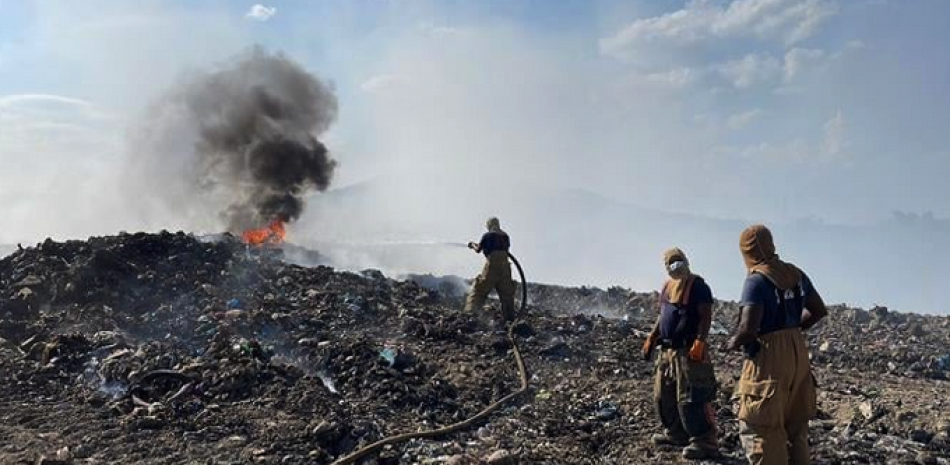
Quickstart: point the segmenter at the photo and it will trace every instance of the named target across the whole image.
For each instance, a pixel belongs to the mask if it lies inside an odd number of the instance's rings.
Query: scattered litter
[[[0,387],[3,416],[0,437],[18,437],[14,448],[0,448],[0,463],[32,463],[64,457],[74,462],[137,463],[161,449],[163,462],[238,463],[329,463],[379,438],[455,423],[516,389],[508,356],[511,347],[493,312],[464,313],[465,282],[462,278],[390,279],[375,270],[353,273],[287,263],[280,248],[251,248],[227,235],[198,239],[183,233],[160,232],[43,243],[0,259]],[[436,440],[414,440],[380,451],[375,463],[676,463],[680,452],[653,448],[648,435],[660,427],[652,412],[653,365],[639,357],[640,346],[656,319],[656,292],[632,293],[627,289],[530,285],[528,310],[514,330],[526,359],[532,393],[468,429]],[[870,311],[834,306],[828,318],[807,333],[812,364],[819,384],[819,418],[812,422],[812,458],[817,463],[950,463],[950,418],[945,418],[950,390],[949,318],[893,312],[881,306]],[[730,457],[741,457],[732,391],[744,360],[741,354],[720,352],[740,313],[736,303],[718,302],[709,345],[721,387],[717,400],[722,449]]]

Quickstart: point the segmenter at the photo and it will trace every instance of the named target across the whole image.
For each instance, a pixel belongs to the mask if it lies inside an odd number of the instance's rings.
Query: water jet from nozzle
[[[462,242],[440,241],[369,241],[365,242],[353,241],[322,241],[328,245],[336,245],[350,247],[383,247],[406,246],[436,246],[459,247],[466,248],[467,244]]]

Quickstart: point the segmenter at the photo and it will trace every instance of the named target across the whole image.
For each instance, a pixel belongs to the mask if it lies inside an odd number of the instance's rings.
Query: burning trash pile
[[[326,267],[306,268],[284,263],[278,248],[251,247],[233,236],[206,243],[186,234],[127,235],[61,243],[48,241],[0,260],[0,374],[4,381],[4,425],[21,425],[1,432],[0,437],[11,437],[36,414],[57,430],[72,460],[114,463],[187,461],[199,457],[283,463],[321,463],[354,448],[357,444],[395,430],[448,422],[472,413],[493,394],[507,389],[506,369],[480,360],[478,347],[448,350],[449,357],[430,356],[440,346],[458,346],[457,334],[480,323],[439,307],[429,292],[411,283],[389,281],[377,273],[338,273]],[[35,459],[36,451],[52,456],[58,451],[45,440],[3,441],[0,462]],[[452,368],[459,359],[477,362],[468,369],[486,377],[460,383]],[[114,437],[140,438],[143,442],[130,448],[115,445]],[[231,452],[198,451],[218,443],[235,447]],[[166,448],[169,454],[155,455],[156,448]]]
[[[429,290],[413,282],[390,280],[377,271],[354,273],[287,264],[280,246],[251,246],[235,235],[205,241],[185,233],[131,234],[63,242],[47,241],[0,259],[0,459],[0,463],[330,463],[363,446],[393,434],[432,429],[465,419],[518,388],[518,376],[509,356],[511,345],[490,313],[464,314],[458,296]],[[651,363],[641,360],[638,350],[652,321],[654,294],[622,295],[622,291],[531,285],[533,303],[516,330],[530,375],[529,394],[464,431],[432,440],[416,440],[385,448],[366,462],[380,464],[449,463],[679,463],[679,449],[656,448],[648,439],[659,428],[653,417]],[[809,337],[819,384],[819,418],[812,422],[811,439],[816,463],[950,463],[950,367],[942,365],[950,349],[948,318],[837,308]],[[731,395],[743,356],[716,352],[727,336],[714,332],[711,345],[722,385],[716,401],[726,463],[743,464]],[[716,324],[732,329],[737,309],[733,303],[718,303]],[[616,316],[574,310],[616,303]]]
[[[143,194],[158,204],[164,203],[173,212],[201,223],[210,221],[214,228],[222,227],[252,244],[278,244],[284,241],[287,224],[296,221],[303,213],[308,195],[328,190],[338,164],[321,140],[336,118],[339,104],[331,86],[285,55],[254,47],[216,68],[190,74],[153,103],[131,141],[130,153],[138,154],[127,177],[148,190]]]

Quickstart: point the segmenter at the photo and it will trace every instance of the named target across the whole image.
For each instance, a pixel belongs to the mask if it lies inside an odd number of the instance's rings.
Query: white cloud
[[[664,72],[646,74],[643,77],[647,82],[659,84],[675,88],[680,88],[685,87],[693,83],[699,77],[699,73],[694,69],[687,67],[680,67]]]
[[[865,48],[866,46],[865,42],[859,39],[853,39],[855,40],[851,40],[846,44],[846,48],[850,50],[857,50]]]
[[[803,163],[807,161],[814,153],[813,145],[801,138],[797,138],[789,141],[781,142],[766,141],[739,149],[737,153],[741,158],[750,159],[775,160],[784,162]]]
[[[381,74],[370,78],[363,82],[359,87],[365,92],[375,94],[388,94],[393,92],[401,86],[407,85],[410,81],[402,76],[394,74]]]
[[[770,160],[786,163],[800,163],[839,164],[848,165],[851,160],[851,155],[848,150],[850,146],[846,136],[846,122],[840,110],[822,125],[822,131],[820,136],[811,138],[801,137],[783,141],[764,141],[742,147],[730,146],[719,146],[712,149],[712,156],[735,156],[742,159],[751,159]],[[745,119],[750,121],[759,115],[755,110],[734,115],[727,120],[728,125]]]
[[[0,96],[0,125],[3,129],[0,133],[0,163],[13,163],[24,155],[41,148],[67,141],[72,144],[92,146],[107,138],[108,130],[115,121],[110,113],[84,100],[65,96],[44,94],[16,94]]]
[[[249,19],[263,22],[268,20],[276,14],[277,10],[275,7],[269,7],[259,4],[254,4],[250,9],[245,15],[245,18]]]
[[[102,120],[112,118],[109,114],[87,101],[75,98],[57,95],[45,94],[14,94],[0,96],[0,112],[8,116],[12,114],[37,117],[42,116],[60,119],[66,116],[72,116]]]
[[[790,82],[803,71],[807,66],[819,63],[826,55],[824,51],[819,49],[809,49],[796,47],[786,52],[784,59],[784,79],[786,83]]]
[[[0,96],[0,107],[14,107],[22,104],[27,105],[37,102],[50,102],[61,103],[86,107],[92,106],[90,103],[80,99],[56,95],[46,94],[15,94],[13,95]]]
[[[773,56],[761,54],[749,54],[741,59],[728,61],[715,66],[716,70],[723,77],[731,82],[733,86],[739,89],[745,89],[755,85],[772,81],[781,75],[782,67],[782,63]]]
[[[847,157],[847,151],[849,144],[845,136],[846,123],[840,110],[836,114],[823,125],[824,133],[824,140],[822,145],[823,153],[831,159],[842,159]]]
[[[837,5],[831,1],[821,0],[736,0],[724,6],[709,0],[693,0],[680,10],[653,17],[638,19],[613,35],[599,40],[601,53],[619,58],[627,58],[653,46],[660,44],[688,46],[712,39],[735,38],[753,38],[793,45],[811,37],[825,20],[837,12]]]
[[[729,116],[725,122],[730,129],[737,130],[743,129],[760,117],[764,112],[760,109],[756,108],[746,111],[737,113]]]
[[[821,0],[809,0],[802,2],[796,2],[788,8],[784,10],[779,17],[765,18],[774,20],[772,25],[779,29],[784,29],[784,23],[792,27],[783,34],[787,45],[798,43],[811,37],[825,20],[838,12],[836,3],[825,2]]]
[[[426,21],[420,23],[419,22],[416,29],[424,35],[433,38],[440,39],[456,37],[464,37],[470,32],[463,28],[439,25]]]
[[[776,94],[785,95],[792,94],[800,90],[793,86],[794,81],[804,73],[837,58],[837,54],[829,54],[820,49],[800,48],[796,47],[787,51],[783,57],[778,57],[765,53],[751,53],[739,58],[698,66],[676,66],[665,71],[636,73],[640,82],[651,84],[658,84],[668,88],[680,89],[710,78],[723,78],[736,89],[745,90],[761,86],[776,86],[773,90]]]
[[[0,231],[0,242],[27,240],[52,234],[79,233],[93,233],[97,222],[117,226],[117,213],[110,216],[109,209],[116,210],[112,200],[120,198],[114,190],[119,175],[115,173],[122,133],[117,120],[110,112],[84,100],[65,96],[41,94],[0,95],[0,166],[10,166],[16,169],[0,170],[0,215],[18,226],[14,229]],[[95,223],[82,219],[96,217]]]

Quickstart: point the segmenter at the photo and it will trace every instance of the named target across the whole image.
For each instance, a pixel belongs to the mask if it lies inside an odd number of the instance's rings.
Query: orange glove
[[[656,345],[659,335],[652,332],[647,338],[643,344],[642,351],[643,358],[646,360],[649,360]]]
[[[692,345],[688,353],[688,358],[693,361],[699,362],[705,360],[706,342],[698,339],[696,339]]]

